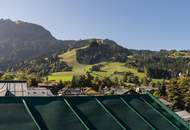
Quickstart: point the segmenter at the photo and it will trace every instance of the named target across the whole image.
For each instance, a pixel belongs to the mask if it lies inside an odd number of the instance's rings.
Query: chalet
[[[29,88],[28,89],[28,96],[53,96],[52,92],[48,89],[43,87],[31,87]]]
[[[82,95],[82,90],[79,88],[63,88],[60,92],[59,90],[59,95]]]
[[[0,83],[0,96],[53,96],[53,95],[49,89],[42,87],[38,88],[40,87],[29,87],[27,86],[27,82],[25,81],[19,81],[17,80],[13,81],[1,80]]]

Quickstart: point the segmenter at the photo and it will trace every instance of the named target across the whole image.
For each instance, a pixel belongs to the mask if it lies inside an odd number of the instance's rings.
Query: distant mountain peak
[[[54,38],[49,31],[42,27],[42,26],[35,24],[22,21],[21,20],[13,21],[9,19],[0,19],[0,70],[4,64],[1,64],[2,62],[6,64],[5,66],[12,64],[19,61],[36,57],[41,56],[41,55],[56,51],[61,49],[63,45],[62,42]]]
[[[6,19],[2,18],[0,19],[0,23],[10,23],[14,24],[23,23],[28,23],[21,20],[18,20],[14,21],[10,19]]]
[[[45,55],[50,55],[59,51],[65,51],[69,48],[76,48],[87,47],[82,49],[77,49],[76,53],[77,59],[79,63],[88,64],[92,64],[97,63],[103,61],[107,61],[111,60],[116,61],[125,61],[130,53],[127,49],[119,45],[115,42],[111,40],[107,39],[90,39],[75,41],[71,40],[65,41],[58,40],[52,36],[50,32],[43,27],[39,25],[22,21],[21,20],[13,21],[9,19],[0,19],[0,69],[8,67],[21,61],[28,60]]]
[[[0,24],[15,24],[28,23],[20,20],[18,20],[14,21],[10,19],[5,19],[1,18],[0,20]]]
[[[24,23],[26,23],[20,20],[18,20],[14,22],[18,25]]]
[[[48,30],[39,25],[26,22],[20,20],[14,21],[13,21],[9,19],[0,19],[0,43],[1,41],[14,40],[16,39],[24,41],[33,40],[38,40],[46,38],[47,39],[51,41],[51,40],[55,39]]]
[[[104,61],[126,61],[127,58],[129,54],[131,54],[128,49],[124,48],[113,41],[108,39],[91,39],[87,40],[83,40],[83,43],[84,44],[81,44],[82,42],[82,41],[79,41],[79,43],[82,45],[80,47],[82,47],[83,46],[88,46],[82,49],[78,49],[76,52],[77,61],[80,63],[85,64],[93,64]],[[77,45],[77,41],[75,44]]]

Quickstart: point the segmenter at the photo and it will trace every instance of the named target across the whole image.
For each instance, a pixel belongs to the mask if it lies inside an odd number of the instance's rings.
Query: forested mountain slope
[[[66,41],[65,45],[64,42],[60,40],[55,39],[51,34],[51,33],[42,27],[42,26],[34,24],[21,21],[12,21],[8,19],[1,19],[0,22],[0,70],[4,69],[11,65],[19,62],[24,60],[40,56],[44,54],[55,52],[61,49],[63,49],[68,46],[66,44],[70,41]]]

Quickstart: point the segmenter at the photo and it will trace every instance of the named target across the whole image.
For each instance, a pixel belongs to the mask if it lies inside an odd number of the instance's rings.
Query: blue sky
[[[190,0],[0,0],[0,18],[8,18],[14,20],[21,20],[42,25],[52,33],[56,38],[64,40],[69,39],[101,38],[106,38],[111,39],[128,48],[139,49],[149,49],[153,50],[166,49],[190,49]]]

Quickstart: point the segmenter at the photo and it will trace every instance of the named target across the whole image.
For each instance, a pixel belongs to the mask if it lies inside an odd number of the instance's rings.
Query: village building
[[[53,96],[53,95],[50,90],[44,87],[28,87],[28,86],[26,81],[13,81],[1,80],[0,83],[0,96]]]
[[[190,123],[190,113],[184,110],[182,111],[175,112],[176,114],[189,123]]]

